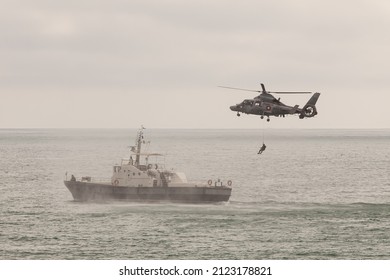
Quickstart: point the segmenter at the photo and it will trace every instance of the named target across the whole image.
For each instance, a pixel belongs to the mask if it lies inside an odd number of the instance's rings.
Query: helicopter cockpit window
[[[253,105],[253,101],[251,100],[244,100],[243,103],[243,105]]]
[[[260,106],[261,104],[261,102],[260,101],[256,101],[255,104],[255,106]]]

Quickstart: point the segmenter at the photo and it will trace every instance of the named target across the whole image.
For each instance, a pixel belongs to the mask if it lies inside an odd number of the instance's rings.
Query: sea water
[[[186,173],[189,180],[202,181],[221,179],[223,181],[232,180],[232,195],[228,203],[200,204],[106,202],[75,202],[63,183],[64,177],[73,174],[77,177],[110,178],[113,166],[129,156],[129,146],[134,145],[136,129],[113,130],[109,129],[0,129],[0,259],[291,259],[390,259],[390,130],[185,130],[145,129],[145,152],[163,152],[166,156],[162,160],[165,167]],[[268,148],[260,156],[256,153],[264,141]]]

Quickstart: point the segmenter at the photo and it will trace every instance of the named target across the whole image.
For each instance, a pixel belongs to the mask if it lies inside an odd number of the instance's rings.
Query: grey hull
[[[66,186],[72,194],[73,198],[77,201],[100,200],[109,200],[144,201],[165,201],[189,203],[207,203],[228,201],[230,197],[232,188],[226,187],[181,187],[177,186],[173,187],[132,187],[114,186],[107,184],[103,184],[75,181],[64,181]]]

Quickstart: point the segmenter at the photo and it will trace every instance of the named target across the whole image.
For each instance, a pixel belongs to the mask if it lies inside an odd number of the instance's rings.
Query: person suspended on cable
[[[259,151],[258,150],[258,154],[262,154],[262,151],[263,153],[266,148],[266,146],[264,142],[263,144]]]

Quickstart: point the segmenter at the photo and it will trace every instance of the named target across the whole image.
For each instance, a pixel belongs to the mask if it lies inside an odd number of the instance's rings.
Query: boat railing
[[[223,181],[219,179],[215,180],[209,179],[208,181],[202,180],[194,180],[196,181],[191,180],[189,183],[198,187],[230,187],[232,186],[232,182],[231,180],[225,181]],[[111,178],[103,177],[99,177],[85,176],[77,177],[73,175],[68,176],[68,174],[65,174],[64,179],[66,181],[70,180],[71,181],[73,180],[82,182],[95,183],[106,183],[111,184]],[[172,183],[173,186],[176,183]],[[71,178],[74,177],[74,179]]]
[[[232,181],[230,180],[226,180],[224,181],[220,179],[216,179],[216,180],[209,179],[208,181],[190,181],[193,183],[197,185],[198,186],[215,187],[231,187],[232,185]]]
[[[198,180],[196,181],[190,181],[190,183],[195,185],[197,187],[208,187],[207,182],[206,182],[203,180]]]
[[[103,177],[82,176],[76,176],[72,174],[65,174],[64,179],[66,181],[78,181],[82,182],[101,183],[111,183],[111,178]]]
[[[111,182],[111,178],[103,177],[96,177],[86,176],[82,176],[81,178],[80,176],[80,181],[83,182],[100,183],[109,183]]]
[[[145,171],[149,169],[154,169],[165,170],[165,164],[157,161],[155,162],[149,161],[150,162],[146,161],[147,162],[141,163],[137,166],[140,170]],[[127,164],[133,165],[135,162],[131,160],[127,159],[121,159],[121,165],[129,165]]]

